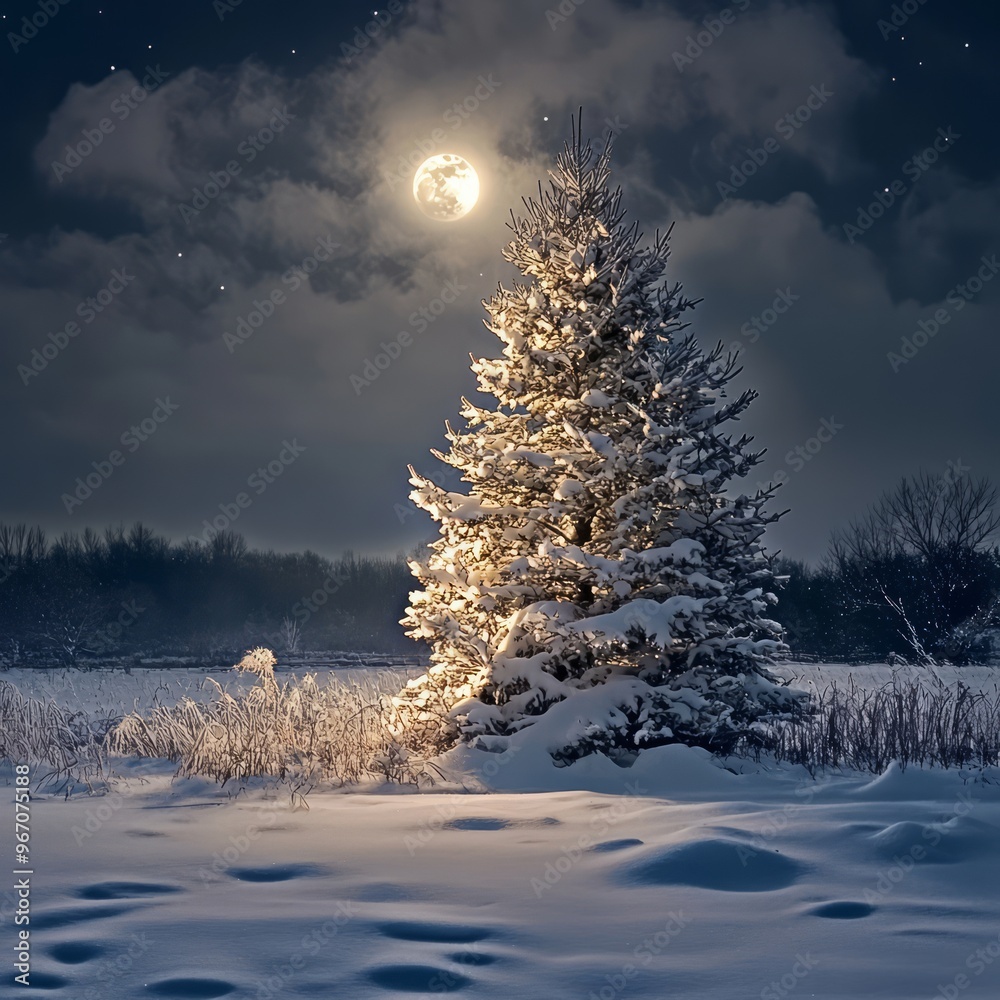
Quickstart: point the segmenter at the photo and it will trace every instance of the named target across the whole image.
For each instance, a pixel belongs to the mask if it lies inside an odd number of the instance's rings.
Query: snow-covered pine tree
[[[446,426],[450,450],[433,454],[461,472],[469,493],[448,492],[411,469],[414,502],[441,524],[425,559],[410,564],[423,589],[411,593],[407,635],[430,643],[432,666],[394,699],[397,733],[405,744],[441,750],[464,738],[499,751],[519,729],[548,719],[551,755],[562,764],[598,750],[623,763],[643,748],[677,741],[729,752],[742,737],[763,738],[768,720],[801,716],[806,696],[780,684],[767,667],[781,643],[781,626],[766,617],[774,579],[760,536],[775,517],[762,511],[774,490],[737,495],[731,487],[761,459],[745,435],[736,440],[726,431],[757,395],[751,390],[726,403],[725,387],[738,373],[735,356],[700,349],[681,317],[694,303],[663,282],[670,232],[658,234],[652,246],[641,248],[637,225],[626,226],[620,189],[609,189],[611,140],[596,157],[574,122],[573,138],[558,158],[547,191],[525,202],[526,214],[508,224],[514,237],[503,253],[528,279],[485,300],[488,327],[504,344],[501,358],[472,360],[481,391],[497,398],[493,409],[462,400],[463,431]]]

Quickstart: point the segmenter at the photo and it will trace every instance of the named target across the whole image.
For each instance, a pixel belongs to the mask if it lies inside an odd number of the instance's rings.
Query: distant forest
[[[289,554],[250,550],[240,534],[222,530],[207,545],[188,541],[175,545],[138,522],[134,526],[63,535],[50,543],[41,529],[0,524],[0,663],[9,665],[25,661],[77,663],[85,660],[183,655],[205,660],[238,659],[244,650],[260,644],[285,652],[313,649],[416,653],[420,651],[399,626],[412,580],[404,557],[358,557],[350,552],[332,560],[311,552]]]
[[[263,644],[284,655],[312,649],[422,655],[428,651],[405,636],[400,621],[414,583],[405,557],[364,557],[348,552],[333,560],[311,552],[288,554],[252,550],[238,532],[221,531],[209,542],[172,543],[140,523],[48,539],[42,529],[0,523],[0,667],[24,663],[81,663],[180,655],[213,662],[236,662],[244,650]],[[786,641],[795,655],[853,662],[896,660],[918,663],[991,661],[1000,650],[1000,552],[990,542],[1000,524],[996,491],[985,481],[922,474],[903,481],[873,504],[867,515],[833,536],[827,555],[818,567],[777,558],[778,600],[772,616],[786,627]]]

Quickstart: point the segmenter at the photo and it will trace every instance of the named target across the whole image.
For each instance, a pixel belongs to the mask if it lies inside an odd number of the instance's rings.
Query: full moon
[[[415,174],[413,184],[414,197],[422,211],[428,216],[439,221],[454,221],[463,217],[473,208],[479,196],[480,187],[477,173],[463,157],[455,154],[439,154],[429,158],[420,165]]]

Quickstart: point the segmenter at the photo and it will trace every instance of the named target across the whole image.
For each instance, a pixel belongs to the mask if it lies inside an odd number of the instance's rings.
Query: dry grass
[[[893,680],[873,690],[862,689],[849,677],[846,687],[833,683],[815,697],[816,713],[804,723],[777,730],[776,759],[805,765],[812,771],[826,767],[854,769],[880,773],[894,760],[901,766],[980,767],[1000,764],[1000,690],[995,686],[992,692],[974,692],[961,682],[953,687],[902,680],[896,675]]]
[[[118,720],[112,716],[93,716],[80,711],[71,711],[53,702],[24,696],[10,682],[0,681],[0,760],[6,759],[16,764],[33,763],[50,768],[35,778],[37,785],[61,785],[68,788],[77,782],[89,786],[104,777],[106,760],[103,748],[106,734]]]
[[[357,681],[331,677],[322,685],[312,673],[280,683],[274,675],[275,659],[269,650],[258,649],[248,653],[235,669],[255,675],[249,690],[232,695],[211,678],[216,696],[205,704],[185,695],[176,705],[162,705],[126,714],[72,711],[53,702],[22,696],[14,685],[0,680],[0,758],[49,768],[38,784],[91,785],[107,776],[109,754],[168,759],[178,764],[178,774],[208,776],[223,784],[263,776],[283,783],[296,801],[315,786],[341,786],[373,780],[416,783],[434,774],[420,750],[400,739],[398,710],[392,703],[401,681],[394,671]],[[812,773],[828,767],[881,773],[893,760],[902,766],[977,767],[1000,764],[1000,689],[980,694],[963,685],[921,684],[896,677],[881,687],[867,691],[849,679],[845,686],[834,683],[815,696],[816,712],[807,722],[773,729],[775,759],[806,766]],[[759,749],[746,748],[746,756],[759,756]]]
[[[109,733],[108,746],[112,753],[164,758],[180,763],[179,773],[207,775],[221,782],[258,776],[275,777],[300,792],[322,784],[345,785],[375,778],[400,782],[417,782],[423,764],[397,747],[385,724],[391,695],[399,687],[399,676],[343,682],[333,676],[321,686],[313,673],[279,684],[274,675],[275,659],[269,650],[259,649],[249,652],[235,669],[256,675],[256,683],[246,693],[233,696],[216,683],[217,697],[205,705],[186,698],[174,707],[159,707],[144,715],[132,712]]]

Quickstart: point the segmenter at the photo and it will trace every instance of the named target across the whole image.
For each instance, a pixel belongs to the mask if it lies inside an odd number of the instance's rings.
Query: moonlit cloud
[[[56,229],[0,244],[0,303],[10,334],[0,341],[0,365],[7,381],[0,416],[22,430],[8,445],[16,475],[6,489],[3,518],[41,521],[54,531],[140,518],[177,537],[187,537],[291,436],[306,448],[287,474],[233,525],[256,544],[335,551],[346,547],[390,551],[412,545],[430,526],[406,512],[407,462],[430,470],[443,423],[473,386],[467,355],[497,349],[482,325],[481,299],[512,275],[500,256],[508,210],[536,188],[581,104],[588,133],[617,135],[617,176],[646,232],[675,221],[673,271],[703,303],[694,319],[700,336],[744,347],[745,382],[762,390],[747,426],[769,450],[760,475],[785,474],[781,505],[794,507],[772,538],[793,555],[819,556],[831,528],[903,473],[960,458],[978,474],[1000,475],[988,420],[972,422],[954,397],[987,399],[990,368],[975,362],[997,322],[997,294],[990,285],[902,370],[893,371],[886,358],[990,247],[998,216],[997,188],[968,181],[952,163],[928,174],[864,240],[850,246],[841,227],[869,191],[870,164],[853,125],[877,75],[849,46],[825,5],[753,4],[687,65],[674,58],[700,26],[669,4],[629,5],[592,0],[552,26],[538,3],[470,4],[450,0],[403,15],[365,53],[292,79],[251,58],[225,70],[177,69],[155,79],[119,71],[92,85],[73,84],[53,111],[33,153],[37,179],[51,198],[88,206],[108,222],[100,231]],[[465,155],[480,174],[483,195],[467,219],[445,226],[422,217],[409,191],[415,165],[436,151]],[[165,394],[177,401],[177,413],[111,482],[71,516],[58,501],[61,493]],[[119,268],[135,279],[26,385],[17,372]],[[769,137],[778,145],[752,184],[723,200],[717,184]],[[756,338],[741,331],[785,288],[798,297],[792,307]],[[801,467],[796,452],[832,416],[844,427]],[[800,127],[776,128],[821,86],[831,93]],[[70,154],[104,118],[114,127],[69,170]],[[253,332],[233,348],[225,339],[241,323]],[[138,88],[146,93],[134,108],[114,103]]]

